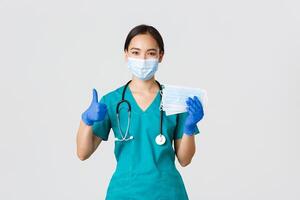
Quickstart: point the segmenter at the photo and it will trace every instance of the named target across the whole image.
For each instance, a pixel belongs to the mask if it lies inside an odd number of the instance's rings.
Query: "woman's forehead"
[[[144,49],[157,49],[158,47],[158,45],[155,39],[149,34],[139,34],[132,38],[129,45],[129,51],[131,48]]]

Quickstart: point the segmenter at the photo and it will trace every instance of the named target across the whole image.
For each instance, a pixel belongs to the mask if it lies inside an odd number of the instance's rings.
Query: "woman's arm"
[[[81,119],[77,135],[77,155],[79,159],[83,161],[89,158],[97,148],[101,142],[102,140],[101,138],[94,135],[92,130],[92,126],[90,126],[86,125]]]
[[[194,98],[189,97],[187,101],[186,102],[188,106],[187,111],[188,111],[188,115],[184,122],[183,135],[181,139],[176,139],[175,142],[175,152],[179,162],[183,167],[188,165],[191,161],[195,153],[196,148],[195,146],[195,142],[194,135],[197,127],[197,123],[203,118],[204,114],[202,105],[198,97],[194,96]]]
[[[196,148],[195,145],[195,137],[194,135],[190,136],[184,133],[181,139],[176,139],[175,142],[175,152],[179,162],[182,167],[184,167],[191,163],[193,157],[195,153]]]
[[[92,127],[94,123],[98,121],[98,122],[103,121],[105,117],[107,112],[107,108],[105,104],[100,102],[103,102],[103,97],[98,103],[98,94],[96,89],[94,87],[93,92],[93,96],[92,101],[88,109],[81,115],[81,119],[77,135],[77,155],[81,161],[85,160],[90,157],[97,148],[102,140],[101,138],[94,135]]]

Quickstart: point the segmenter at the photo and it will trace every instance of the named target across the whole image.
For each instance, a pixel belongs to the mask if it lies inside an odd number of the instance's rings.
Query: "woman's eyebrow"
[[[149,51],[153,51],[151,50],[157,51],[157,49],[153,48],[146,50]]]
[[[129,50],[139,50],[141,49],[133,47]]]

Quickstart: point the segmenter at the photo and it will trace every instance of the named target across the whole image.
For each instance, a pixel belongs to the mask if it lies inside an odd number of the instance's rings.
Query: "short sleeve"
[[[109,140],[108,139],[109,134],[111,127],[111,123],[108,112],[108,108],[107,111],[107,112],[103,121],[97,122],[95,122],[92,126],[93,134],[105,141]],[[103,103],[106,104],[107,107],[108,105],[106,101],[106,97],[104,96],[103,95],[99,103]]]
[[[183,135],[184,126],[185,120],[188,115],[188,112],[183,112],[185,113],[181,113],[177,114],[176,126],[174,132],[174,139],[181,139]],[[199,134],[200,132],[197,126],[196,126],[194,134],[195,135]]]

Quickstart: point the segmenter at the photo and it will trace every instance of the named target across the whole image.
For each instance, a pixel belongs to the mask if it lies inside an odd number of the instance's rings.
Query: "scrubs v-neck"
[[[137,103],[129,87],[127,87],[124,98],[130,102],[131,106],[131,116],[129,129],[127,138],[133,135],[134,139],[127,141],[115,141],[114,152],[117,164],[106,192],[106,200],[187,200],[188,196],[181,176],[175,165],[175,151],[173,147],[173,141],[182,137],[183,133],[183,127],[185,119],[188,114],[187,112],[183,113],[166,116],[163,111],[163,134],[166,138],[166,143],[160,146],[156,144],[155,139],[159,133],[160,127],[160,103],[161,97],[158,91],[153,101],[145,110],[142,110]],[[113,130],[114,136],[120,139],[122,138],[119,132],[116,114],[116,106],[121,99],[124,85],[106,94],[101,98],[100,102],[107,104],[108,112],[103,121],[94,123],[92,127],[93,134],[101,138],[102,140],[107,141],[111,129]],[[119,108],[120,126],[124,136],[126,131],[128,118],[127,103],[122,103]],[[199,133],[198,126],[195,130],[195,134]]]

